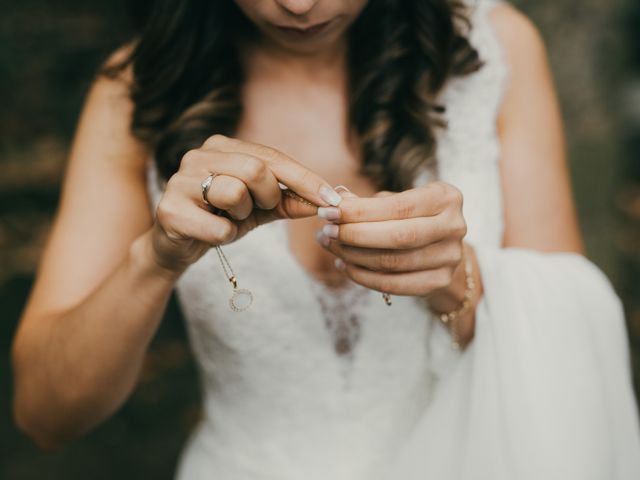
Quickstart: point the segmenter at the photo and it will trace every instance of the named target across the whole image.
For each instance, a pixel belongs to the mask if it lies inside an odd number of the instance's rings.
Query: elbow
[[[60,450],[73,438],[59,421],[61,417],[54,407],[58,402],[54,401],[51,395],[44,394],[36,389],[24,368],[20,368],[19,365],[24,365],[24,357],[21,361],[15,343],[12,355],[12,363],[14,378],[12,406],[12,419],[17,429],[34,443],[40,449],[47,452],[55,452]]]
[[[13,421],[18,430],[33,442],[36,447],[47,452],[57,452],[89,431],[98,422],[91,413],[95,411],[94,404],[89,402],[86,396],[86,391],[76,386],[51,390],[40,387],[31,383],[37,383],[31,378],[27,378],[26,372],[22,372],[22,376],[15,374],[14,390],[12,402],[12,413]]]
[[[32,441],[36,447],[45,452],[54,453],[60,451],[71,440],[57,432],[53,432],[39,421],[37,416],[29,412],[27,408],[15,396],[13,403],[13,408],[12,412],[14,422],[19,431]]]
[[[41,350],[25,335],[17,335],[12,346],[11,357],[13,376],[12,418],[17,429],[32,441],[39,449],[49,452],[56,452],[88,432],[110,413],[110,404],[105,403],[105,395],[92,384],[82,373],[75,370],[63,373],[56,369],[48,370],[42,366],[48,362],[37,353]],[[56,381],[63,376],[68,377],[61,381]]]

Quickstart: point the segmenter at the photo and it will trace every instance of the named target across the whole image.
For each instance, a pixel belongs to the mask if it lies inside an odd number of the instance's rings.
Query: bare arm
[[[182,272],[214,246],[234,241],[263,223],[283,218],[299,218],[316,214],[316,205],[338,204],[341,198],[324,179],[289,157],[269,147],[214,135],[182,157],[179,168],[168,181],[153,220],[146,192],[146,160],[148,152],[129,132],[132,108],[128,95],[128,72],[120,80],[98,79],[91,88],[78,126],[64,182],[61,203],[38,270],[36,281],[19,325],[12,352],[15,381],[14,413],[18,426],[44,448],[54,448],[92,428],[119,407],[133,390],[145,352],[165,309],[171,289]],[[199,183],[212,172],[218,173],[207,198],[209,205],[203,201]],[[281,193],[279,181],[311,203],[306,204]],[[213,214],[211,206],[226,210],[229,216]]]
[[[12,351],[15,380],[14,415],[19,426],[43,448],[53,448],[62,442],[81,433],[111,413],[124,401],[134,385],[147,347],[158,325],[176,277],[157,267],[141,242],[131,245],[134,240],[151,227],[151,216],[145,190],[144,178],[146,151],[128,132],[131,105],[127,97],[126,77],[116,81],[99,77],[92,85],[79,121],[67,167],[61,199],[51,233],[39,266],[35,283],[22,316]]]
[[[548,252],[574,252],[584,254],[584,247],[574,206],[566,156],[563,123],[544,42],[537,28],[522,12],[507,4],[500,4],[493,8],[490,17],[504,51],[511,75],[503,99],[498,119],[498,130],[502,153],[500,163],[505,221],[503,247],[519,247]],[[465,289],[464,267],[460,266],[455,273],[451,288],[442,294],[440,310],[447,311],[459,305]],[[473,339],[476,313],[472,310],[459,320],[463,346]],[[478,263],[470,248],[473,260],[478,299],[483,292]]]
[[[505,232],[503,242],[504,247],[522,247],[551,252],[558,251],[584,253],[584,247],[573,202],[571,185],[567,165],[564,129],[558,101],[543,39],[536,27],[525,15],[509,5],[498,5],[492,13],[492,19],[506,51],[507,61],[511,66],[512,77],[507,89],[498,121],[498,126],[502,150],[501,166],[502,186],[505,208]]]

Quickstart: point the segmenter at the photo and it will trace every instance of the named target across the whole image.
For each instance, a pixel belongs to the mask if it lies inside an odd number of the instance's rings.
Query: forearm
[[[155,264],[149,250],[150,244],[146,233],[134,241],[122,262],[87,299],[74,308],[61,314],[33,322],[26,322],[25,330],[17,335],[13,353],[16,386],[14,404],[16,419],[20,426],[43,447],[53,447],[90,429],[109,415],[124,402],[134,386],[147,348],[157,328],[178,275],[163,270]]]
[[[473,338],[475,330],[475,316],[476,308],[480,299],[483,294],[483,286],[478,261],[474,249],[470,245],[465,243],[465,251],[472,263],[472,274],[474,281],[474,289],[471,301],[471,307],[464,313],[455,320],[456,329],[460,345],[462,349],[466,348]],[[433,293],[428,296],[430,306],[437,312],[449,312],[458,309],[461,305],[464,298],[466,286],[466,278],[463,261],[454,272],[451,284],[446,288]]]

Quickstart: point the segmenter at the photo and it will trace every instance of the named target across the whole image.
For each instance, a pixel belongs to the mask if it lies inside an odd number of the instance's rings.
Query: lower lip
[[[326,30],[331,21],[329,21],[324,23],[305,30],[301,30],[293,28],[281,27],[277,27],[280,31],[295,38],[311,38],[317,36]]]

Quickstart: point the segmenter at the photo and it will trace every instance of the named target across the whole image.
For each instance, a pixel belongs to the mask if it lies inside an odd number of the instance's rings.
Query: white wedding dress
[[[640,445],[621,304],[604,274],[586,258],[572,253],[543,253],[525,249],[501,248],[503,216],[499,174],[500,147],[496,133],[496,116],[509,72],[487,14],[495,0],[473,2],[471,41],[487,64],[469,77],[453,79],[441,94],[450,127],[438,137],[439,176],[464,192],[464,213],[468,227],[466,239],[477,251],[485,292],[478,306],[476,335],[470,347],[462,354],[450,348],[450,335],[417,298],[394,296],[392,307],[386,306],[380,294],[353,283],[346,289],[332,290],[310,277],[290,253],[285,220],[264,225],[224,248],[242,286],[254,292],[254,303],[248,311],[232,312],[227,304],[232,291],[213,248],[187,270],[178,281],[177,292],[202,380],[204,415],[181,454],[177,475],[178,480],[373,480],[532,479],[595,480],[640,479]],[[163,187],[150,160],[148,182],[151,205],[156,206]],[[415,185],[432,180],[426,173]]]

